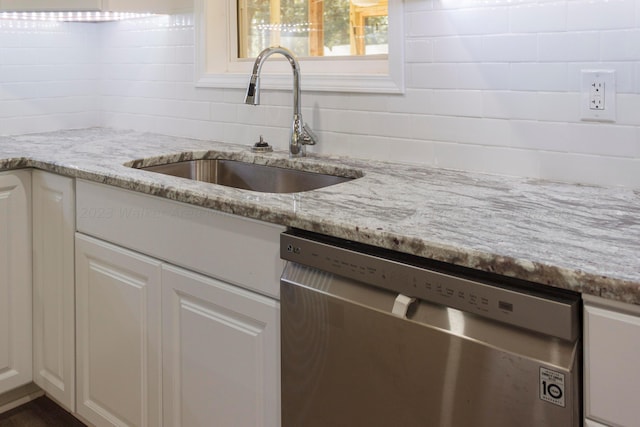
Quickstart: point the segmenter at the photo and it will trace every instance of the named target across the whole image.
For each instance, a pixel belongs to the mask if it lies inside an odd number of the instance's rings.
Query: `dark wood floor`
[[[79,421],[51,400],[43,396],[23,405],[13,409],[0,415],[0,427],[87,427],[83,423]]]

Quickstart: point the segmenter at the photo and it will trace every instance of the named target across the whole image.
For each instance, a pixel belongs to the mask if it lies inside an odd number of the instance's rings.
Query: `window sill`
[[[301,90],[310,91],[351,92],[362,93],[380,93],[399,94],[404,92],[404,87],[388,75],[358,75],[354,74],[310,75],[303,73],[301,80]],[[208,88],[239,88],[246,89],[250,75],[250,73],[243,74],[237,73],[225,73],[223,74],[206,74],[197,79],[195,87]],[[292,80],[291,72],[286,74],[265,74],[261,76],[261,86],[266,89],[291,90]]]

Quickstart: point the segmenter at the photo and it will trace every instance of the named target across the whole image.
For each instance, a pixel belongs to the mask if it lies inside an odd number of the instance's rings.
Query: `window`
[[[388,54],[388,0],[238,0],[238,58],[254,58],[266,47],[279,45],[289,48],[299,57],[314,57]]]
[[[303,75],[302,86],[304,90],[401,93],[404,89],[403,68],[403,13],[402,0],[274,0],[196,0],[197,70],[197,86],[245,88],[255,56],[264,48],[273,45],[282,45],[294,51],[299,58]],[[264,64],[262,87],[291,89],[291,71],[287,61],[276,61],[277,55]]]

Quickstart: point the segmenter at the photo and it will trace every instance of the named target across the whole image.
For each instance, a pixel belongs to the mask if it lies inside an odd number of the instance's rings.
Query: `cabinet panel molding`
[[[71,412],[75,411],[75,312],[74,251],[75,208],[74,179],[36,170],[33,173],[33,261],[34,381],[61,405]]]
[[[31,173],[27,170],[0,173],[0,394],[28,383],[32,381],[32,273],[31,254],[32,250],[31,237]]]

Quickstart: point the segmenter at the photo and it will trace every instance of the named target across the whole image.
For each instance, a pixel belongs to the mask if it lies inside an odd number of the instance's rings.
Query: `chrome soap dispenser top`
[[[287,49],[279,46],[264,49],[257,57],[255,61],[246,94],[245,99],[245,104],[256,105],[260,105],[260,74],[262,66],[268,57],[275,53],[283,55],[289,62],[293,71],[293,118],[291,128],[289,148],[291,157],[301,157],[305,155],[305,145],[315,145],[317,141],[316,137],[309,127],[305,124],[302,117],[300,101],[301,96],[300,83],[300,67],[298,62],[293,53]]]

